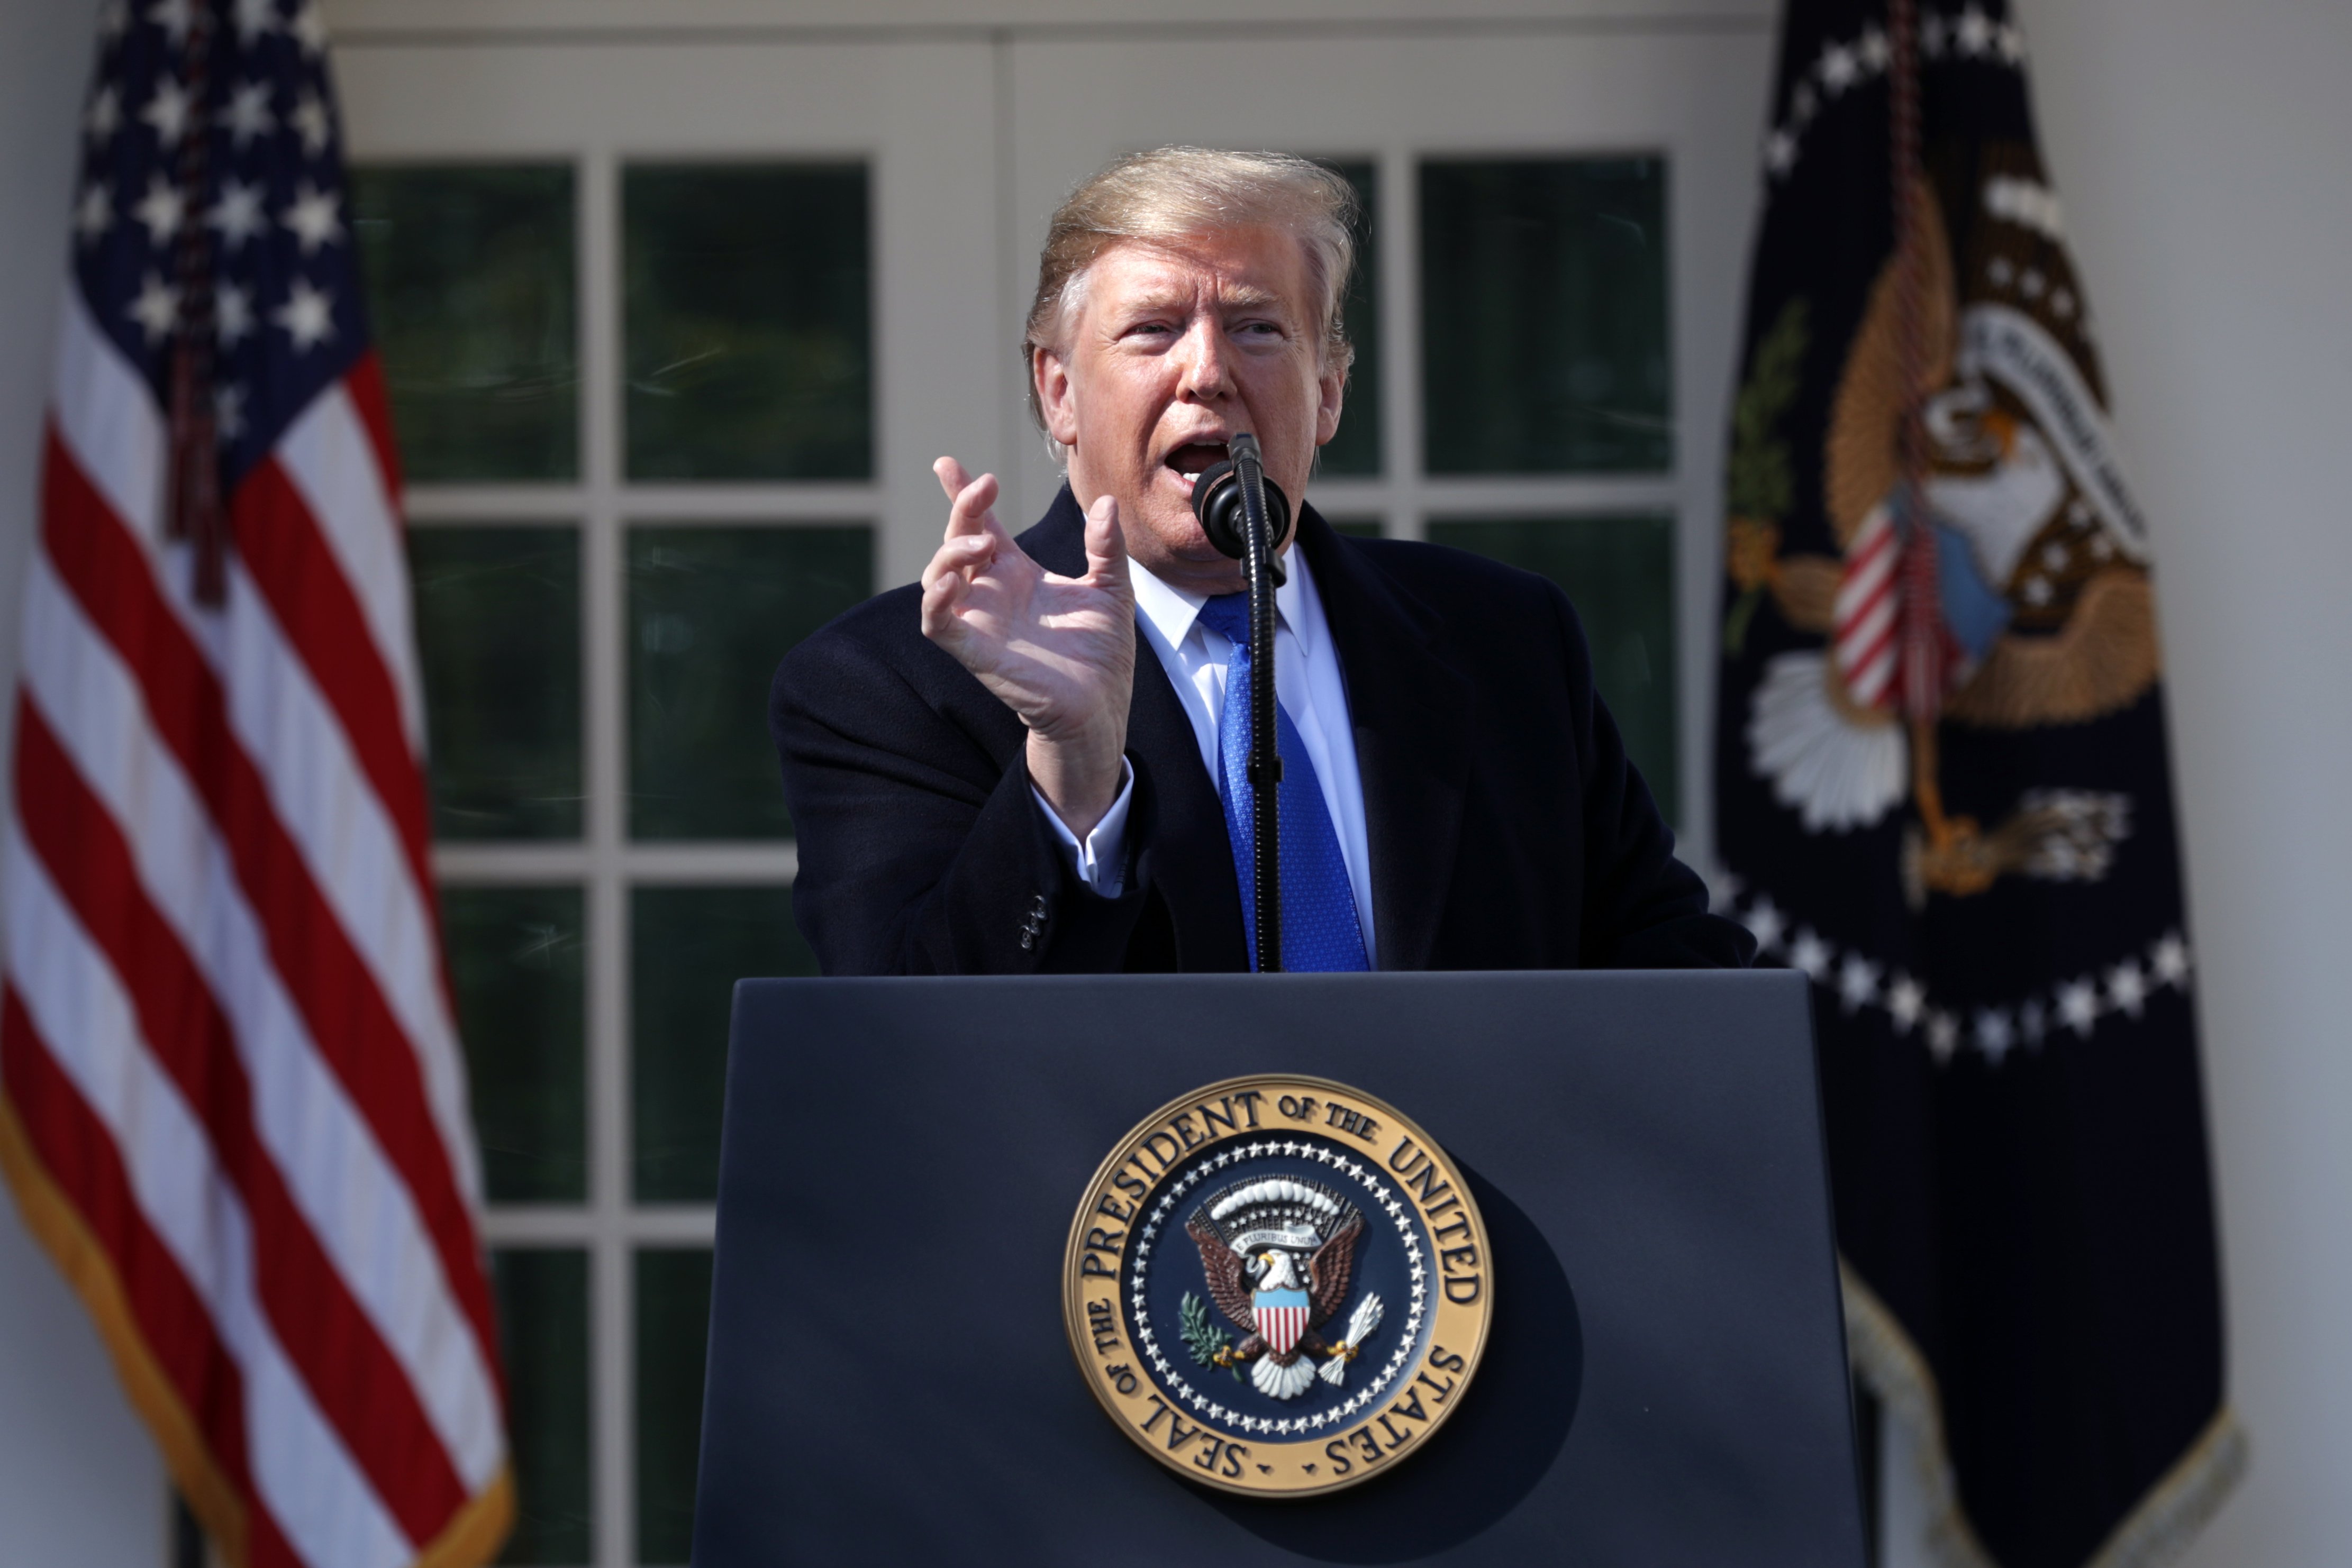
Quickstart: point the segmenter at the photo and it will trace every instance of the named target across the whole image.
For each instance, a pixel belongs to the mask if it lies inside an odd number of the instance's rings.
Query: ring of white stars
[[[1852,39],[1826,41],[1819,57],[1803,68],[1790,94],[1787,114],[1766,137],[1762,160],[1768,173],[1774,181],[1786,177],[1796,165],[1805,134],[1821,112],[1856,88],[1885,74],[1893,60],[1892,46],[1883,28],[1872,23]],[[1924,10],[1919,18],[1918,54],[1923,64],[1950,58],[2020,69],[2024,58],[2023,33],[2013,22],[1995,19],[1972,3],[1954,16]]]
[[[2020,1048],[2037,1051],[2062,1033],[2087,1040],[2105,1019],[2142,1018],[2150,1000],[2165,990],[2189,991],[2194,959],[2185,935],[2175,929],[2110,964],[2055,981],[2045,988],[2000,1004],[1967,1007],[1939,1002],[1918,978],[1855,947],[1842,946],[1782,911],[1766,892],[1747,890],[1728,873],[1719,875],[1711,888],[1713,907],[1746,926],[1758,944],[1758,954],[1796,969],[1833,997],[1842,1013],[1851,1016],[1867,1008],[1885,1012],[1896,1038],[1908,1039],[1916,1030],[1938,1065],[1948,1065],[1965,1046],[1996,1067]]]
[[[1412,1209],[1378,1176],[1377,1166],[1352,1158],[1346,1151],[1297,1138],[1279,1142],[1261,1141],[1225,1150],[1194,1166],[1165,1188],[1138,1235],[1129,1274],[1137,1343],[1160,1375],[1160,1384],[1198,1413],[1244,1432],[1280,1437],[1305,1437],[1317,1431],[1346,1425],[1349,1418],[1374,1405],[1411,1363],[1426,1314],[1428,1266],[1412,1224]],[[1186,1193],[1235,1163],[1274,1155],[1310,1157],[1355,1181],[1371,1196],[1371,1207],[1387,1216],[1396,1228],[1407,1257],[1411,1300],[1404,1328],[1389,1359],[1346,1399],[1321,1411],[1295,1417],[1272,1418],[1248,1416],[1216,1402],[1177,1372],[1150,1326],[1144,1286],[1155,1241]]]

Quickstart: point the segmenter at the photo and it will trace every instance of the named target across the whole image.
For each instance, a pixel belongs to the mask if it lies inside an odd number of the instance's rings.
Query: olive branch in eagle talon
[[[1195,1364],[1227,1368],[1237,1382],[1244,1377],[1235,1358],[1231,1335],[1216,1327],[1210,1317],[1207,1303],[1188,1290],[1180,1301],[1180,1332]]]
[[[1328,1342],[1318,1332],[1339,1313],[1346,1301],[1357,1243],[1364,1229],[1363,1215],[1319,1185],[1277,1178],[1227,1189],[1194,1214],[1185,1228],[1200,1250],[1210,1298],[1244,1336],[1236,1345],[1211,1321],[1204,1306],[1188,1291],[1180,1304],[1181,1331],[1196,1364],[1238,1368],[1252,1362],[1250,1382],[1275,1398],[1289,1399],[1307,1390],[1318,1377],[1335,1387],[1344,1384],[1344,1370],[1381,1320],[1384,1309],[1377,1294],[1367,1294],[1350,1313],[1345,1333]],[[1292,1222],[1279,1229],[1249,1231],[1237,1239],[1219,1222],[1228,1210],[1246,1214],[1277,1201],[1292,1214],[1313,1214],[1319,1223]],[[1318,1367],[1310,1354],[1328,1358]]]

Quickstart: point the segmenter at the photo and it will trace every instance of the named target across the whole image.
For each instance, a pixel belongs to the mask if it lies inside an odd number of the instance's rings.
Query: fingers
[[[968,582],[973,575],[986,568],[994,559],[998,547],[995,538],[989,533],[957,535],[945,539],[925,568],[919,579],[927,593],[944,578],[954,578],[960,582]]]
[[[986,473],[973,479],[955,458],[944,455],[934,464],[934,470],[951,503],[946,537],[991,532],[1002,533],[991,508],[1002,489],[994,475]]]
[[[946,537],[989,532],[996,528],[992,507],[999,492],[999,484],[994,475],[983,475],[965,485],[955,496],[950,509]]]
[[[974,583],[994,559],[997,546],[993,537],[985,533],[954,537],[944,541],[922,573],[921,626],[926,636],[936,643],[959,632],[960,612]]]
[[[1089,578],[1107,578],[1124,586],[1129,581],[1128,557],[1116,498],[1107,494],[1097,498],[1087,513],[1084,538]]]
[[[920,625],[926,638],[936,643],[950,638],[958,628],[956,607],[968,584],[960,573],[950,571],[934,580],[927,575],[920,607]]]

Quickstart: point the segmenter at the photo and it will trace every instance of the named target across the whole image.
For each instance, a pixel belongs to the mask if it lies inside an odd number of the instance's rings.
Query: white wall
[[[2179,782],[2184,806],[2229,1286],[2232,1390],[2255,1447],[2251,1479],[2189,1559],[2195,1565],[2291,1568],[2351,1556],[2352,1246],[2339,1207],[2352,1197],[2352,1051],[2337,1047],[2352,1008],[2338,977],[2352,959],[2352,305],[2336,288],[2352,272],[2352,6],[2342,0],[2022,0],[2046,147],[2096,312],[2136,486],[2157,529]],[[0,1202],[0,1552],[9,1562],[149,1568],[162,1560],[162,1475],[76,1302]],[[0,690],[13,685],[16,589],[35,504],[37,444],[74,148],[74,113],[90,55],[90,0],[0,0]]]
[[[2154,525],[2178,784],[2183,801],[2228,1291],[2231,1389],[2253,1446],[2248,1482],[2189,1561],[2200,1565],[2308,1565],[2352,1558],[2352,5],[2335,0],[2026,0],[2023,9],[2046,149],[2095,312],[2134,484]]]
[[[165,1559],[166,1495],[160,1462],[123,1397],[88,1317],[5,1197],[0,1197],[0,1559],[11,1563],[157,1568]],[[0,689],[15,690],[16,595],[36,507],[41,414],[49,370],[52,310],[64,264],[79,102],[93,56],[95,5],[89,0],[10,0],[0,7]]]

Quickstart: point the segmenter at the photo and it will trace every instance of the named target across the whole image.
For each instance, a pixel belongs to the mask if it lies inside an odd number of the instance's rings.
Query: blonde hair
[[[1022,352],[1030,413],[1042,431],[1045,421],[1035,382],[1035,357],[1040,349],[1059,349],[1070,319],[1083,300],[1087,269],[1107,249],[1124,241],[1171,241],[1200,234],[1261,226],[1289,231],[1301,245],[1316,319],[1313,325],[1322,362],[1347,371],[1355,352],[1346,335],[1341,304],[1353,269],[1357,199],[1346,179],[1306,159],[1281,153],[1222,151],[1175,145],[1120,157],[1076,185],[1054,214],[1040,257],[1037,287],[1026,322]]]

